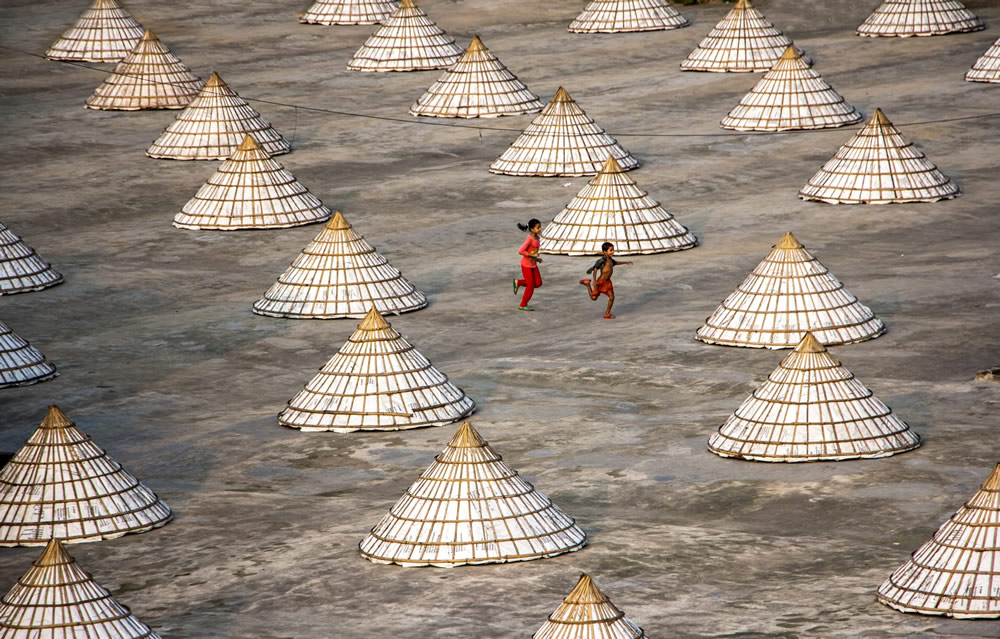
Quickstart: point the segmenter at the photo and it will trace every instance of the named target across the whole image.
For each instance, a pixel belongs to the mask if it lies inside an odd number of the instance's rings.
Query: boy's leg
[[[612,307],[615,299],[613,290],[608,293],[608,304],[604,318],[615,318],[611,313]]]
[[[585,285],[588,291],[588,295],[592,300],[596,300],[599,294],[595,292],[591,286],[591,279],[581,279],[579,284]]]

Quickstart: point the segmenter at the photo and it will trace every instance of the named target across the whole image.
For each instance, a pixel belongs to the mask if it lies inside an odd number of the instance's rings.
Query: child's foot
[[[616,317],[615,315],[611,314],[607,314],[602,317],[605,319],[615,319]]]
[[[515,295],[517,294],[519,287],[516,278],[512,280],[513,286],[513,291]]]
[[[591,284],[591,279],[582,279],[578,282],[582,285],[589,286],[590,282]]]
[[[521,306],[520,305],[519,310],[524,311],[531,311],[535,310],[531,307],[529,306]]]

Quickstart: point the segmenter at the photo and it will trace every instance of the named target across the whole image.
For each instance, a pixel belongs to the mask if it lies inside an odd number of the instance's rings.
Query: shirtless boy
[[[592,289],[590,279],[581,279],[579,284],[586,285],[591,300],[597,300],[600,294],[605,294],[608,298],[608,303],[604,319],[616,319],[611,311],[615,298],[613,286],[611,279],[615,265],[632,265],[630,261],[617,261],[613,258],[614,246],[611,242],[603,242],[602,247],[602,255],[587,272],[599,275]]]

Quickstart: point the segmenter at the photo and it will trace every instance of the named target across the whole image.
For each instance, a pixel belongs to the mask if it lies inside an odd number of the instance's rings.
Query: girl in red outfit
[[[513,279],[513,289],[515,296],[521,286],[525,288],[520,304],[519,310],[526,311],[533,311],[534,309],[528,305],[535,288],[543,286],[538,266],[543,260],[538,257],[539,237],[541,230],[541,222],[536,219],[530,219],[527,225],[517,224],[520,230],[529,232],[528,236],[518,251],[521,256],[520,262],[523,279]]]

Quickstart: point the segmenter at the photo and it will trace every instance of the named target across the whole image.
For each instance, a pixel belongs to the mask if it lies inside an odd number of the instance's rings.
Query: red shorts
[[[602,293],[610,297],[614,293],[612,281],[605,281],[597,280],[594,285],[594,295],[595,299]]]

